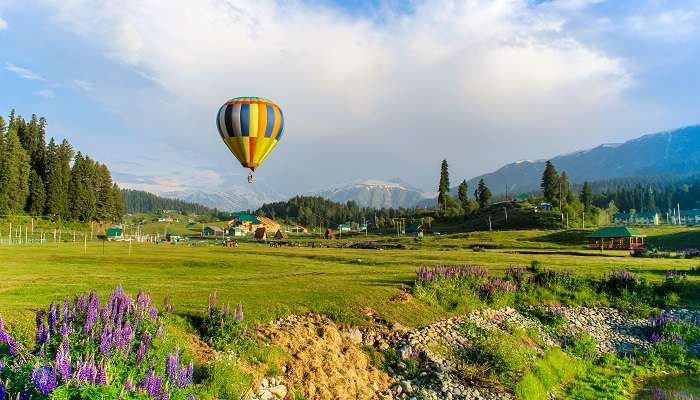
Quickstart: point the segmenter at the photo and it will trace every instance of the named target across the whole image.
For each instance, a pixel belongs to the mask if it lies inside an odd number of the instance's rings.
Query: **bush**
[[[565,335],[562,339],[562,348],[569,353],[586,360],[594,360],[597,355],[596,341],[592,336],[586,333],[572,333]]]
[[[223,305],[219,308],[216,306],[217,300],[217,294],[213,293],[209,299],[208,311],[202,321],[200,330],[203,338],[209,345],[218,350],[224,350],[233,346],[245,346],[249,340],[247,329],[243,324],[244,316],[242,305],[239,303],[235,310],[232,311],[229,304]]]
[[[533,353],[520,342],[512,336],[499,330],[487,330],[478,326],[471,321],[467,321],[458,328],[460,332],[469,339],[470,343],[464,350],[457,355],[460,364],[475,366],[488,371],[491,378],[512,387],[519,380],[528,364],[534,357]]]

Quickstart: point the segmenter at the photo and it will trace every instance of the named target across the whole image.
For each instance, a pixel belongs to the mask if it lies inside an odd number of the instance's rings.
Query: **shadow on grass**
[[[548,234],[530,239],[531,241],[553,243],[563,245],[579,245],[583,246],[589,243],[586,236],[592,232],[585,230],[565,230],[563,231],[558,231]]]
[[[688,248],[700,247],[700,229],[694,229],[686,231],[652,236],[647,237],[647,244],[660,250],[667,251],[676,251]]]

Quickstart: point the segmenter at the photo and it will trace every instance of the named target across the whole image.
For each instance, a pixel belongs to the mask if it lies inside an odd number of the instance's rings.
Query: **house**
[[[173,218],[169,217],[160,217],[162,218],[158,218],[158,222],[166,222],[170,223],[173,222]]]
[[[552,204],[548,202],[541,202],[535,206],[535,211],[551,211],[553,208]]]
[[[681,225],[700,225],[700,210],[696,209],[691,210],[680,210],[680,217],[677,210],[675,215],[670,215],[675,224],[679,224],[679,220]]]
[[[240,237],[245,236],[247,231],[245,230],[240,226],[232,226],[228,228],[227,229],[227,233],[229,236]]]
[[[260,227],[256,229],[255,232],[254,236],[256,240],[262,241],[266,241],[267,240],[267,236],[266,231],[267,231],[265,227]]]
[[[123,233],[123,229],[120,227],[111,227],[106,229],[105,233],[106,239],[112,241],[119,240],[123,240],[124,238]]]
[[[292,233],[307,233],[308,231],[305,227],[299,226],[291,226],[287,228],[287,232]]]
[[[331,228],[327,228],[324,235],[325,239],[332,240],[336,239],[333,231]]]
[[[239,227],[244,231],[254,233],[256,229],[262,225],[262,223],[257,217],[242,211],[240,212],[233,213],[233,219],[229,223],[228,227],[230,228],[235,226]]]
[[[338,230],[342,232],[348,232],[352,230],[351,224],[347,223],[343,223],[338,226]]]
[[[274,238],[278,240],[283,239],[287,239],[288,237],[287,233],[280,229],[275,233]]]
[[[412,224],[407,227],[406,232],[409,236],[415,237],[422,238],[427,230],[427,226],[426,228],[423,224]]]
[[[630,250],[644,247],[644,239],[646,236],[641,234],[633,228],[625,227],[618,227],[613,226],[602,228],[588,235],[587,234],[592,249],[606,249],[610,250],[614,249],[619,250]]]
[[[660,218],[658,213],[654,211],[646,212],[633,212],[622,212],[616,213],[613,217],[613,223],[617,225],[659,225],[660,221]]]
[[[202,237],[215,236],[213,237],[219,236],[223,237],[224,235],[224,231],[222,228],[215,226],[207,226],[202,229],[201,234]]]
[[[519,193],[512,199],[516,202],[520,203],[528,201],[530,197],[530,195],[526,193]]]
[[[165,241],[168,242],[173,243],[177,243],[181,238],[182,237],[173,233],[168,232],[165,236]]]
[[[260,221],[261,225],[265,228],[270,232],[275,232],[279,230],[280,230],[280,226],[278,223],[271,219],[266,217],[260,216],[255,217]]]

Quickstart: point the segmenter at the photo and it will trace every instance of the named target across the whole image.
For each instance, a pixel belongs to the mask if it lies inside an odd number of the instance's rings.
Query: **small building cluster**
[[[675,209],[666,213],[662,216],[660,213],[654,211],[642,212],[636,212],[633,210],[629,212],[622,212],[616,213],[613,217],[613,222],[615,225],[632,226],[650,226],[663,224],[674,225],[700,225],[700,210],[696,209],[690,210]]]

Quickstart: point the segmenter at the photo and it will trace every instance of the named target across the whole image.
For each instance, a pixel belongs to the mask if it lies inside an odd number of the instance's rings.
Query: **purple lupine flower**
[[[43,309],[37,309],[35,315],[35,321],[37,328],[43,323],[43,317],[45,313]]]
[[[208,313],[210,316],[212,312],[217,301],[217,294],[215,290],[210,296],[209,298],[208,307]]]
[[[48,319],[48,323],[50,331],[54,332],[57,330],[58,314],[58,307],[51,304],[49,308],[47,319]]]
[[[151,307],[149,310],[148,316],[151,321],[155,321],[158,317],[158,309],[155,307]]]
[[[125,381],[124,384],[124,388],[127,392],[131,392],[134,390],[133,383],[131,376],[128,376]]]
[[[243,321],[244,317],[243,311],[243,307],[241,303],[238,303],[236,313],[236,320],[239,321]]]
[[[163,333],[164,327],[162,323],[163,322],[159,322],[158,329],[157,327],[156,333],[156,337],[158,338],[162,337]]]
[[[684,338],[679,335],[673,335],[671,339],[677,343],[682,346],[685,346],[686,342],[685,342]]]
[[[42,395],[47,396],[56,388],[56,377],[53,371],[47,366],[39,366],[33,370],[31,376],[31,380],[35,387]]]
[[[195,362],[191,361],[190,362],[187,367],[187,384],[190,385],[193,383],[194,363]]]
[[[105,326],[102,331],[100,344],[99,348],[100,352],[104,357],[108,358],[110,354],[110,351],[112,343],[112,333],[109,328],[110,327]]]
[[[190,393],[188,397],[188,400],[195,400],[195,395],[194,397],[193,393]]]
[[[7,396],[7,390],[3,382],[0,379],[0,399],[5,399]]]
[[[161,400],[169,400],[169,392],[166,388],[161,395]]]
[[[180,350],[178,345],[173,353],[168,354],[166,358],[165,373],[166,378],[172,383],[174,383],[178,381],[177,377],[178,373],[179,365],[179,354]]]
[[[135,361],[137,366],[138,365],[139,365],[145,356],[147,351],[147,349],[143,341],[144,340],[142,340],[139,345],[137,352]]]
[[[101,385],[105,385],[107,383],[106,380],[106,376],[105,367],[103,362],[102,362],[98,364],[97,368],[96,383]]]
[[[656,343],[662,340],[662,336],[655,332],[650,336],[650,339],[652,343]]]
[[[62,322],[64,325],[69,323],[71,310],[70,309],[70,298],[66,295],[64,302],[62,317]]]
[[[141,388],[145,390],[151,398],[156,398],[160,397],[163,381],[162,377],[155,375],[152,369],[149,369],[145,376],[143,381],[141,384]]]
[[[170,301],[170,300],[169,296],[165,296],[164,299],[164,310],[169,313],[173,313],[175,310],[175,308]]]
[[[91,290],[89,295],[86,314],[83,331],[85,334],[92,332],[92,329],[98,318],[100,312],[99,307],[99,299],[93,290]]]
[[[71,326],[67,324],[63,324],[60,329],[59,331],[60,335],[65,337],[66,336],[73,332],[73,330]]]
[[[9,354],[12,355],[16,355],[18,352],[18,347],[17,343],[14,338],[7,333],[4,328],[4,322],[0,316],[0,343],[4,343],[8,346]]]
[[[247,327],[244,327],[242,331],[242,336],[247,337],[249,333]]]
[[[39,324],[36,332],[35,339],[37,345],[42,345],[49,342],[49,332],[48,328],[43,321],[39,321]]]
[[[5,367],[5,362],[4,360],[0,360],[0,373]]]

